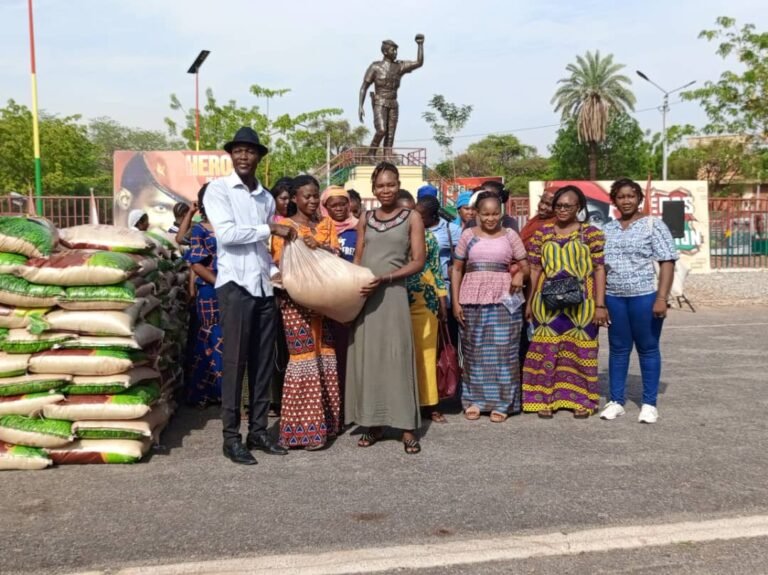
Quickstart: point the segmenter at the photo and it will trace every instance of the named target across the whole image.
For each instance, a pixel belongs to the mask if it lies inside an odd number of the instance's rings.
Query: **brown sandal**
[[[492,411],[490,414],[490,421],[494,423],[501,423],[505,421],[508,417],[508,415],[496,411]]]
[[[552,419],[554,415],[552,410],[550,409],[542,409],[537,412],[538,417],[544,419]]]
[[[573,415],[574,419],[588,419],[591,415],[592,414],[591,410],[589,410],[585,408],[581,408],[574,410]]]
[[[464,415],[465,419],[472,421],[478,420],[481,416],[481,412],[479,406],[473,405],[466,409]]]
[[[440,423],[447,423],[448,421],[444,415],[440,412],[435,410],[431,413],[430,417],[433,422]]]

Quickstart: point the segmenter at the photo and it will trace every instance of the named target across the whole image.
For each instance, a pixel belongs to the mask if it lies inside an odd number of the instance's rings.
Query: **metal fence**
[[[90,223],[90,196],[42,196],[42,213],[38,214],[52,221],[57,228],[70,227]],[[24,196],[0,196],[0,214],[11,215],[21,215],[27,213],[28,199]],[[97,196],[95,200],[100,224],[113,224],[113,197]]]
[[[719,269],[748,268],[768,268],[768,235],[765,230],[768,219],[768,198],[710,198],[709,203],[710,235],[709,247],[712,268]]]

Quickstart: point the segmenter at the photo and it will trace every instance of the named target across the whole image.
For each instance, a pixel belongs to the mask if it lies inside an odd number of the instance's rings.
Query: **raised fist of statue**
[[[420,45],[424,43],[424,40],[425,38],[423,34],[417,34],[415,37],[415,39],[416,43]]]

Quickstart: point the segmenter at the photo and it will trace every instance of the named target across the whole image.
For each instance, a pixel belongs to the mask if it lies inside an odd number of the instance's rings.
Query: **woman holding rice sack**
[[[329,438],[334,438],[340,432],[340,399],[336,358],[329,322],[326,318],[294,302],[287,293],[282,293],[279,303],[282,315],[286,342],[288,347],[289,360],[284,379],[280,421],[280,442],[283,447],[304,449],[310,451],[324,449]],[[291,182],[290,190],[291,198],[296,203],[297,211],[292,217],[279,219],[279,223],[294,227],[300,239],[310,248],[338,252],[338,241],[334,224],[329,217],[317,222],[316,215],[320,206],[319,182],[310,175],[300,175]],[[285,245],[283,238],[273,237],[271,249],[274,261],[279,265]]]
[[[201,221],[195,224],[190,233],[190,248],[185,256],[195,275],[196,294],[195,299],[199,325],[190,367],[190,380],[187,392],[187,401],[191,404],[202,406],[221,403],[223,361],[222,350],[222,333],[219,321],[219,308],[215,285],[217,270],[217,243],[214,229],[207,219],[203,205],[203,200],[207,187],[207,183],[199,191],[197,204]]]
[[[519,360],[519,345],[523,316],[520,304],[515,310],[509,301],[511,295],[520,291],[528,271],[525,249],[516,231],[502,227],[502,205],[499,196],[492,192],[481,192],[476,203],[478,226],[466,229],[462,234],[456,250],[453,272],[453,313],[461,327],[461,342],[464,360],[464,374],[462,380],[462,400],[467,420],[478,420],[482,413],[489,413],[491,422],[503,423],[510,414],[519,413],[521,406]],[[510,274],[510,267],[516,263],[515,274]]]

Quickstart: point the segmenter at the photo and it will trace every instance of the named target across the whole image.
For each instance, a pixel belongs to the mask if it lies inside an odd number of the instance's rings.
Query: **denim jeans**
[[[631,353],[635,345],[637,348],[643,384],[642,404],[656,405],[661,369],[661,357],[659,345],[663,319],[654,317],[652,309],[656,298],[656,292],[647,295],[631,297],[622,297],[606,295],[606,302],[611,322],[609,329],[609,378],[610,400],[624,405],[626,398],[626,383]]]

